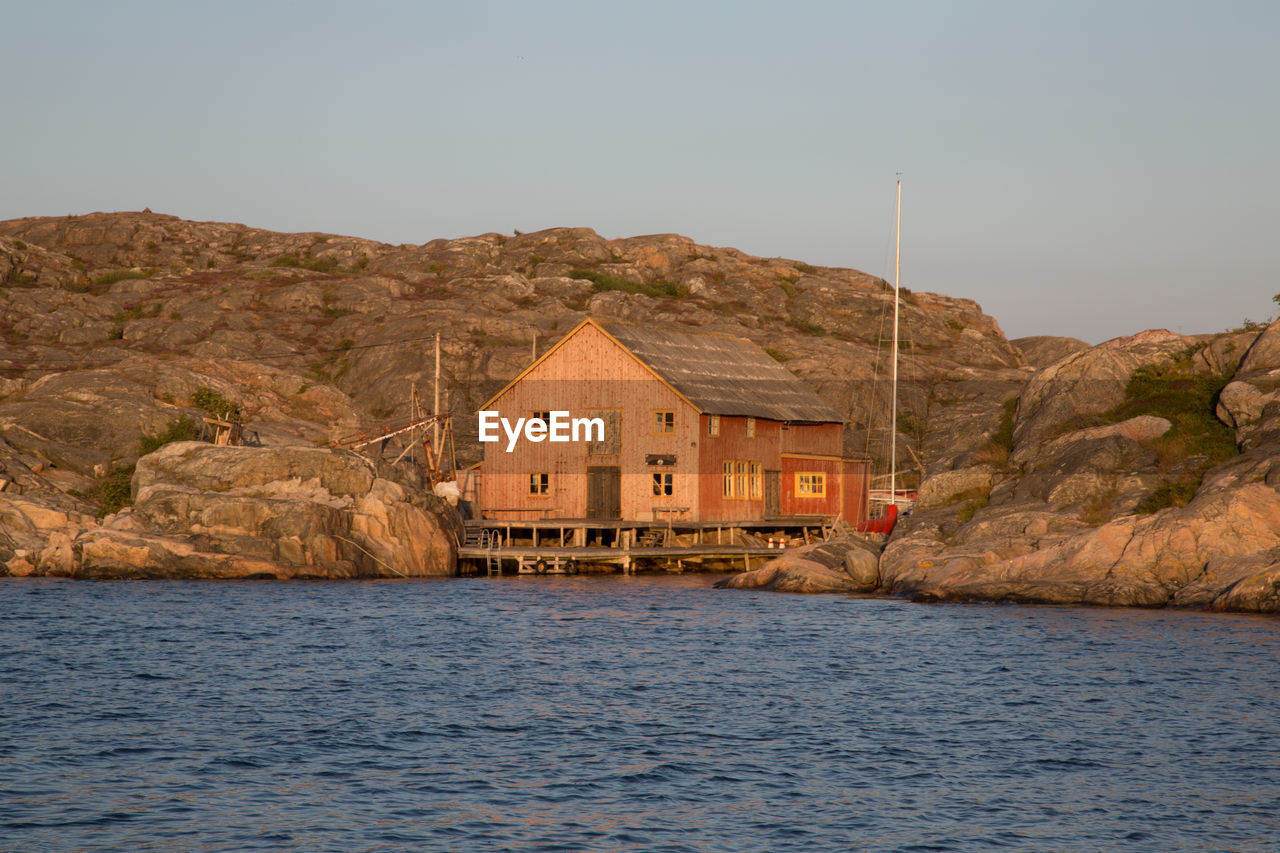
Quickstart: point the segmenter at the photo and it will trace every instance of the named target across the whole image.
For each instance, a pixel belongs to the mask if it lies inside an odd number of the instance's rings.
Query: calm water
[[[930,606],[883,600],[714,591],[708,578],[597,577],[328,584],[0,581],[0,848],[7,850],[371,850],[666,851],[1279,850],[1280,833],[1280,619],[1176,613],[983,606]]]

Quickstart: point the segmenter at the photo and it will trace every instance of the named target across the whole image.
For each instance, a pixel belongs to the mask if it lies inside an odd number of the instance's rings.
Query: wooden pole
[[[433,415],[438,417],[433,426],[433,447],[438,455],[440,444],[440,424],[438,418],[440,411],[441,336],[438,331],[435,340],[435,375]]]

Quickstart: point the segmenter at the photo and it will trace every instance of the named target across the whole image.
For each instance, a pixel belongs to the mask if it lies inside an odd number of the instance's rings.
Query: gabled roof
[[[843,418],[804,383],[751,341],[719,333],[658,328],[623,322],[586,319],[489,400],[482,408],[490,408],[498,398],[585,326],[593,325],[703,414],[755,417],[786,422],[819,423],[843,423]]]
[[[843,422],[843,418],[808,386],[752,342],[725,334],[653,327],[613,321],[595,323],[705,414],[749,416],[780,421],[822,423]]]

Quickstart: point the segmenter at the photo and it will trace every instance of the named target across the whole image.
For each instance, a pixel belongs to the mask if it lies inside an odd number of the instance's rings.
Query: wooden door
[[[587,471],[587,518],[616,519],[621,518],[621,468],[617,466],[588,466]]]
[[[764,518],[776,518],[781,516],[781,470],[764,470]]]

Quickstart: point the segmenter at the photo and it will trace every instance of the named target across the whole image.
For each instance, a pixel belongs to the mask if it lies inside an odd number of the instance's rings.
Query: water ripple
[[[0,580],[0,838],[13,850],[354,850],[671,851],[1274,850],[1280,815],[1280,621],[1239,616],[998,606],[922,606],[878,599],[728,594],[710,589],[713,578],[556,578],[350,584],[79,583]]]

